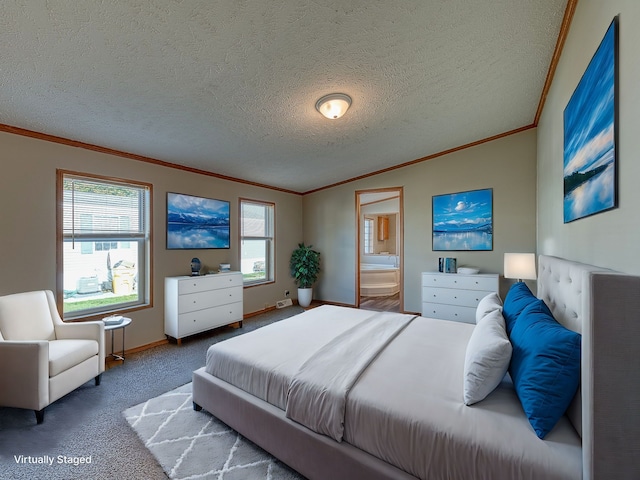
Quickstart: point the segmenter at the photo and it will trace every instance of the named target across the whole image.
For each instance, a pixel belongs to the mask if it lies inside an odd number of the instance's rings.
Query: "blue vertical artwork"
[[[433,196],[433,243],[432,250],[437,251],[463,251],[472,250],[485,251],[493,249],[493,224],[492,220],[493,208],[492,199],[493,189],[484,189],[443,195]]]
[[[564,112],[564,222],[568,223],[578,219],[617,207],[616,172],[617,153],[616,148],[616,88],[617,16],[612,22],[567,105]]]

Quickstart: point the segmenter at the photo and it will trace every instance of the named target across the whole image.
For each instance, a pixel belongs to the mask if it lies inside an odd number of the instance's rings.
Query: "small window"
[[[240,199],[240,246],[241,268],[245,285],[270,282],[274,280],[273,264],[274,250],[274,204],[252,200]]]
[[[369,217],[365,217],[364,222],[364,254],[373,254],[373,243],[374,223],[374,219]]]
[[[129,181],[120,181],[62,171],[58,171],[58,188],[59,202],[58,229],[61,233],[58,251],[61,271],[57,277],[63,282],[58,285],[58,297],[62,297],[63,317],[67,319],[98,315],[148,304],[150,287],[150,220],[149,211],[150,185]]]

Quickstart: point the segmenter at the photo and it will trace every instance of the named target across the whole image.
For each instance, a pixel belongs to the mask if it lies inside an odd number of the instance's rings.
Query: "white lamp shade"
[[[337,119],[343,116],[349,108],[351,104],[351,99],[348,95],[339,93],[327,95],[319,99],[316,103],[316,109],[324,116],[329,119]]]
[[[531,253],[504,253],[504,278],[527,279],[536,280],[535,254]]]

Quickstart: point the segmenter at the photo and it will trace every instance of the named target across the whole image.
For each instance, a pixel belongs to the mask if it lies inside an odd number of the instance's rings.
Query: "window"
[[[245,284],[254,284],[274,281],[273,263],[274,253],[274,204],[252,200],[240,199],[240,246],[241,268]]]
[[[374,223],[374,219],[369,217],[365,217],[364,222],[364,254],[373,254],[373,241]]]
[[[150,279],[150,203],[151,185],[130,181],[109,179],[58,170],[58,221],[59,241],[57,246],[59,270],[58,299],[62,298],[63,318],[70,319],[108,313],[149,303]]]

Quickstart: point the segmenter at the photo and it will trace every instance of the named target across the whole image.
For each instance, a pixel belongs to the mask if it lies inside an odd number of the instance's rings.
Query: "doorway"
[[[363,309],[381,311],[403,312],[403,191],[402,187],[387,188],[356,191],[357,234],[356,259],[356,307]]]

